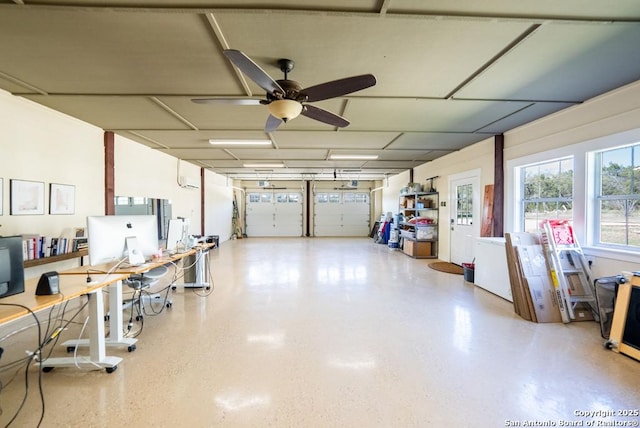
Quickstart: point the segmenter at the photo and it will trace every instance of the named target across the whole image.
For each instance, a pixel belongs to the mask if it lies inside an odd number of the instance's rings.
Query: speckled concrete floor
[[[42,375],[46,411],[42,427],[187,427],[497,427],[544,423],[582,422],[585,426],[602,421],[638,421],[639,417],[617,415],[618,411],[640,409],[640,362],[603,349],[598,324],[591,322],[564,324],[533,324],[515,316],[510,303],[464,281],[463,277],[427,269],[428,260],[416,260],[365,239],[263,239],[251,238],[226,242],[212,252],[213,293],[207,297],[180,288],[172,295],[173,307],[157,316],[147,316],[135,352],[110,348],[107,353],[125,358],[113,374],[62,367]],[[41,413],[36,370],[31,370],[27,403],[12,426],[36,426]],[[24,381],[21,374],[0,393],[3,426],[9,421],[24,393]],[[76,338],[79,325],[62,334]],[[602,417],[605,411],[615,412],[615,417]],[[601,414],[583,416],[595,410]]]

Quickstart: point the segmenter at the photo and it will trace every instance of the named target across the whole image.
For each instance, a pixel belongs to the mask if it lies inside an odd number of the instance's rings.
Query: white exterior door
[[[479,171],[472,171],[465,174],[459,174],[450,178],[449,183],[450,204],[451,210],[450,225],[450,261],[456,264],[469,263],[473,262],[476,245],[475,244],[475,238],[480,236],[480,183]]]
[[[274,191],[263,191],[259,192],[248,192],[246,198],[246,232],[248,237],[300,236],[302,236],[302,194],[298,192]]]
[[[320,192],[316,193],[314,199],[314,236],[360,236],[365,237],[369,235],[370,231],[370,200],[368,192],[348,191],[338,191]]]

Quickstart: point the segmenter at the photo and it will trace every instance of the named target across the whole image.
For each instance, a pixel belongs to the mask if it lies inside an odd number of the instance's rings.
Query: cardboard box
[[[431,242],[419,242],[411,240],[405,239],[403,247],[403,252],[408,255],[414,257],[431,257]]]
[[[525,286],[528,289],[530,301],[530,309],[533,313],[532,320],[540,323],[549,322],[562,322],[562,316],[556,295],[556,291],[547,268],[546,260],[542,245],[519,245],[516,249]]]

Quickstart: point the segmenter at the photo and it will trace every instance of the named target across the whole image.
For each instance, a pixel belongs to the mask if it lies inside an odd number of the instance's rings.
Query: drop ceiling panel
[[[3,10],[0,16],[0,25],[3,29],[0,45],[0,56],[4,59],[0,70],[51,93],[72,93],[195,94],[213,92],[244,95],[229,69],[228,62],[219,49],[211,31],[202,16],[191,14],[140,12],[113,13],[108,11],[90,12],[45,9],[37,10],[16,8]]]
[[[210,161],[214,160],[218,161],[220,160],[235,161],[236,159],[230,154],[223,150],[210,148],[211,149],[186,149],[183,148],[179,149],[160,149],[158,150],[183,160],[197,160]]]
[[[459,98],[494,98],[571,101],[583,101],[598,94],[637,80],[640,76],[640,64],[638,46],[640,46],[640,24],[621,24],[615,25],[572,23],[548,23],[539,28],[535,33],[455,95]]]
[[[263,140],[269,140],[268,135],[262,131],[217,131],[213,130],[195,131],[188,130],[180,131],[152,131],[144,130],[142,131],[135,131],[138,135],[160,143],[163,145],[175,148],[212,148],[221,149],[217,146],[213,146],[209,143],[209,139],[213,138],[218,139],[240,139]]]
[[[419,132],[472,132],[500,119],[526,106],[528,103],[518,102],[473,101],[462,100],[387,99],[383,100],[355,101],[350,105],[349,113],[352,121],[351,129],[358,130],[378,130],[382,131],[399,130]]]
[[[484,140],[492,135],[465,133],[419,133],[404,133],[387,148],[392,150],[403,149],[414,149],[437,150],[453,151],[458,150],[466,146]]]
[[[107,130],[126,129],[166,129],[170,130],[183,129],[189,129],[187,125],[156,104],[149,97],[85,96],[48,96],[30,95],[25,97],[43,105],[62,112]]]
[[[316,148],[337,149],[351,148],[358,149],[382,149],[399,134],[397,133],[375,132],[359,132],[349,131],[348,128],[339,132],[331,131],[314,132],[290,131],[275,132],[274,137],[277,146],[283,149],[288,148],[307,148],[312,149]]]
[[[503,133],[509,130],[535,120],[539,118],[575,105],[576,104],[564,103],[536,103],[511,115],[491,124],[486,127],[481,129],[482,133],[497,134]]]
[[[243,149],[233,148],[235,149],[227,149],[229,153],[241,159],[262,159],[275,160],[280,159],[284,160],[295,159],[311,159],[324,160],[327,155],[327,150],[315,149],[316,150],[308,149],[303,150],[293,149],[283,149],[277,150],[273,149],[269,150]]]
[[[412,12],[458,14],[484,15],[500,17],[519,16],[559,17],[572,18],[580,17],[587,18],[597,18],[603,16],[613,18],[627,18],[631,16],[640,17],[640,4],[635,0],[611,0],[590,2],[582,0],[538,0],[530,2],[507,0],[484,0],[480,2],[441,0],[431,0],[427,3],[423,0],[392,0],[387,13]]]
[[[230,47],[244,52],[273,77],[280,74],[274,64],[279,57],[292,59],[297,63],[289,78],[298,81],[305,87],[349,76],[372,72],[378,80],[377,86],[361,91],[357,95],[376,96],[388,95],[443,97],[528,28],[527,22],[501,22],[460,19],[456,20],[418,19],[414,17],[385,17],[342,14],[271,12],[266,20],[262,14],[231,11],[217,13],[216,17]]]
[[[322,9],[341,10],[346,9],[351,10],[372,11],[377,10],[378,4],[378,0],[349,0],[349,3],[342,0],[319,0],[311,1],[305,0],[303,4],[298,0],[281,0],[277,2],[279,7],[285,6],[300,9]],[[229,7],[230,2],[222,0],[189,0],[187,3],[179,0],[154,0],[153,4],[161,7],[180,8],[213,8],[222,6]],[[232,6],[240,8],[246,7],[261,8],[267,9],[274,6],[273,0],[233,0]],[[64,4],[71,5],[89,5],[104,6],[105,0],[65,0]],[[108,2],[109,6],[127,6],[132,4],[142,4],[142,2],[133,2],[130,0],[113,0]],[[45,4],[59,4],[59,0],[38,0],[38,3]],[[4,2],[12,3],[12,0],[5,0]]]

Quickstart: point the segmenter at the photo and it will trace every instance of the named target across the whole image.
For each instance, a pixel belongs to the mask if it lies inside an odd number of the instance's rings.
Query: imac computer
[[[128,256],[129,264],[136,265],[141,264],[158,254],[159,246],[158,236],[159,232],[157,216],[152,215],[114,215],[110,216],[87,216],[88,252],[90,265],[97,265],[119,261]]]
[[[176,253],[178,249],[179,245],[183,240],[183,220],[178,218],[179,219],[170,219],[168,224],[168,228],[166,246],[166,250],[171,254]]]
[[[13,236],[11,237],[0,237],[0,298],[24,292],[25,291],[24,278],[23,253],[23,240],[21,236]]]

